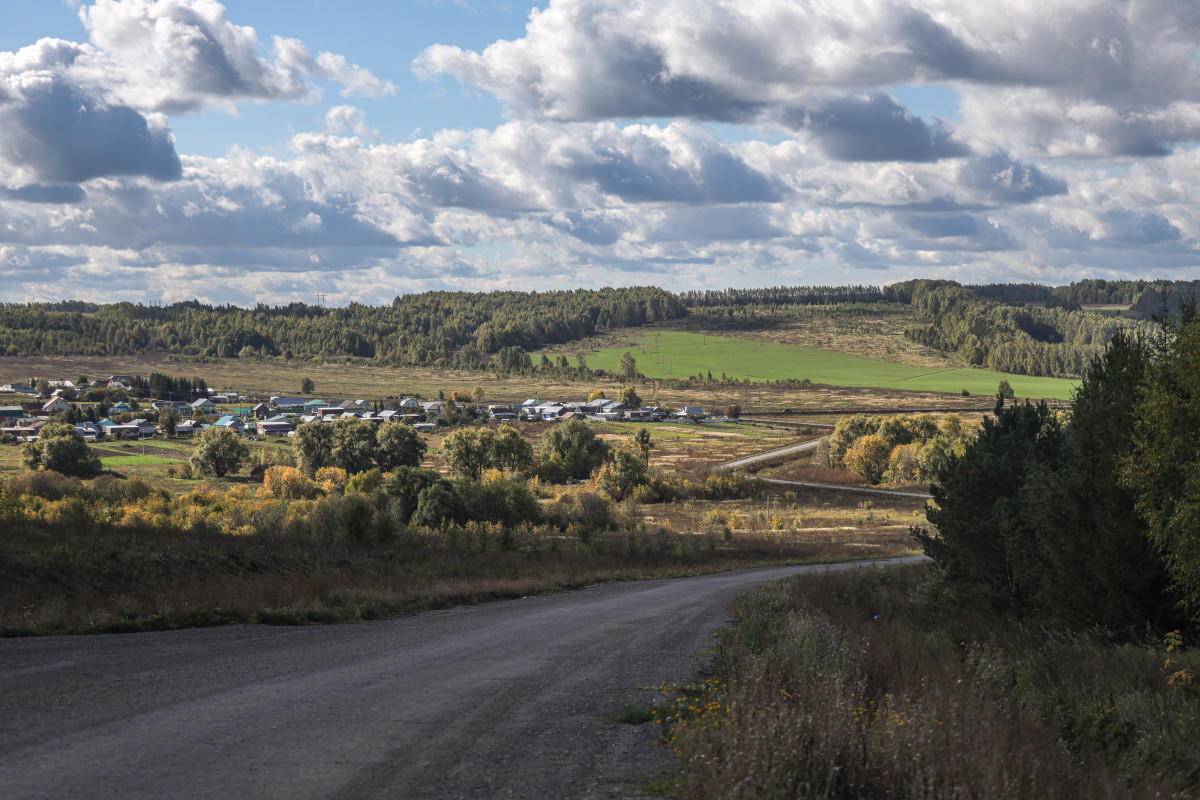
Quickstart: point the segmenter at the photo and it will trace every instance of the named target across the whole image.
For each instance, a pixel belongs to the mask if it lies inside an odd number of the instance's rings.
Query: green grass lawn
[[[186,457],[172,458],[150,455],[122,455],[118,456],[101,457],[101,462],[105,468],[112,469],[120,467],[132,466],[166,464],[178,464],[186,461]]]
[[[816,383],[838,386],[958,393],[965,389],[973,395],[993,395],[1000,380],[1007,379],[1019,397],[1069,399],[1078,382],[1074,380],[1014,375],[969,368],[936,369],[910,366],[820,349],[735,338],[664,330],[659,334],[633,338],[639,346],[606,348],[587,355],[588,366],[616,372],[622,354],[628,350],[636,358],[639,371],[651,378],[685,378],[692,374],[712,372],[716,378],[723,372],[731,378],[758,381],[807,378]]]

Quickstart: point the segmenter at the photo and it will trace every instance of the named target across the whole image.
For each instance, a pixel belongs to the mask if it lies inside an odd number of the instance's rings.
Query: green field
[[[164,464],[169,465],[183,463],[186,459],[182,457],[173,459],[150,455],[125,455],[119,456],[102,457],[101,462],[106,469],[114,469],[120,467],[154,465]]]
[[[664,330],[658,334],[632,338],[638,345],[601,349],[586,356],[588,367],[616,371],[622,354],[628,350],[636,358],[639,371],[651,378],[681,378],[710,372],[717,378],[723,372],[731,378],[759,381],[808,378],[815,383],[837,386],[958,393],[965,389],[973,395],[993,395],[1000,380],[1007,379],[1019,397],[1069,399],[1079,381],[1006,374],[971,368],[938,369],[915,367],[820,349],[735,338]]]

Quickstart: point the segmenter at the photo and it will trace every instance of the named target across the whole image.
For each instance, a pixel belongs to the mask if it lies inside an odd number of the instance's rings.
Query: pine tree
[[[936,535],[915,527],[913,533],[942,575],[961,592],[1020,614],[1025,613],[1031,596],[1035,593],[1043,568],[1035,531],[1021,513],[1020,495],[1030,475],[1058,469],[1065,459],[1066,438],[1053,412],[1044,403],[1004,406],[998,402],[993,417],[985,418],[977,434],[963,454],[947,460],[930,489],[935,502],[926,512],[927,520],[938,529]]]
[[[1069,459],[1062,469],[1032,476],[1022,496],[1022,510],[1036,530],[1045,565],[1040,590],[1040,603],[1046,615],[1074,627],[1102,626],[1115,631],[1138,631],[1148,623],[1162,628],[1174,605],[1168,594],[1165,566],[1149,542],[1145,525],[1135,512],[1135,496],[1120,480],[1120,465],[1131,449],[1138,404],[1150,361],[1148,347],[1141,341],[1118,332],[1103,355],[1095,358],[1075,395],[1071,421],[1067,429]]]

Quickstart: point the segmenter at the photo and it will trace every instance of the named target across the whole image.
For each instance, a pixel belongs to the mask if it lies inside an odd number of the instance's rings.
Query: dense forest
[[[298,303],[245,309],[232,306],[215,307],[192,301],[157,307],[124,303],[101,305],[78,303],[0,305],[0,353],[10,356],[135,354],[150,351],[201,357],[278,357],[302,359],[316,357],[353,357],[399,364],[475,367],[508,348],[530,349],[584,338],[599,331],[679,318],[687,312],[677,296],[654,287],[544,292],[429,292],[398,297],[388,306],[374,307],[353,303],[343,308],[326,308]]]
[[[1119,330],[1145,335],[1155,315],[1177,312],[1179,300],[1200,293],[1200,283],[1086,280],[1057,288],[1024,283],[966,286],[943,280],[914,280],[887,286],[807,286],[672,292],[655,287],[539,292],[430,292],[396,297],[390,305],[329,308],[301,303],[248,309],[189,301],[164,306],[121,303],[103,305],[78,301],[36,304],[0,304],[0,356],[169,354],[186,358],[281,358],[285,359],[354,358],[399,365],[475,368],[486,365],[511,373],[535,368],[529,351],[578,340],[600,332],[694,317],[696,325],[739,324],[830,306],[865,314],[881,306],[914,312],[918,321],[905,332],[912,340],[961,357],[966,363],[1011,373],[1079,377]],[[1100,314],[1084,305],[1126,305],[1125,309]],[[569,369],[566,364],[543,361],[540,366]]]

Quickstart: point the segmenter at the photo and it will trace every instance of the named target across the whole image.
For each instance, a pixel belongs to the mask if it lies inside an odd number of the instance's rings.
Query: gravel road
[[[665,752],[651,745],[649,727],[621,725],[603,719],[625,703],[649,698],[646,686],[678,681],[700,667],[713,630],[728,620],[725,604],[753,584],[821,567],[783,567],[738,571],[687,579],[609,584],[573,592],[461,608],[357,625],[280,628],[253,626],[141,634],[0,640],[0,798],[456,798],[586,798],[633,797],[642,778],[670,770]]]

